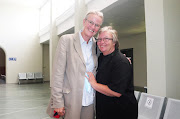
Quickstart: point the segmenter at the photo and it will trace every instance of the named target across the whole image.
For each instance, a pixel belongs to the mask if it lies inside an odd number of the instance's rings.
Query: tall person
[[[73,34],[69,34],[61,36],[56,51],[54,63],[53,68],[51,88],[51,96],[49,104],[47,110],[47,112],[52,118],[55,110],[60,116],[64,116],[65,119],[94,119],[94,91],[88,81],[86,77],[87,76],[87,72],[91,72],[95,75],[98,63],[97,64],[96,46],[96,42],[94,36],[98,31],[103,22],[103,12],[95,11],[88,12],[83,21],[83,29],[77,33]]]

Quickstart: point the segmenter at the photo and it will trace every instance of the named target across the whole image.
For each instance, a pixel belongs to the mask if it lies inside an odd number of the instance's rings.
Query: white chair
[[[164,104],[165,98],[166,97],[157,96],[145,93],[141,93],[141,94],[138,105],[138,119],[158,119],[162,118],[162,109]]]
[[[27,74],[25,73],[18,73],[18,77],[19,81],[18,83],[20,84],[21,80],[27,80]]]
[[[165,108],[164,118],[162,119],[180,119],[180,100],[169,98],[168,97],[167,103],[166,110]]]
[[[134,91],[134,95],[135,95],[137,101],[139,101],[140,96],[141,92],[139,91]]]
[[[43,81],[41,82],[45,82],[43,80],[44,77],[42,73],[40,72],[36,72],[34,73],[35,79],[39,79]]]
[[[28,72],[27,75],[27,79],[30,80],[35,79],[34,74],[35,73]]]

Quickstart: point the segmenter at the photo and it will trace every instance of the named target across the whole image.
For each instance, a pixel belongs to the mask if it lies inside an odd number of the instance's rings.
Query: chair
[[[36,72],[34,73],[35,79],[41,79],[43,81],[41,82],[45,82],[43,80],[44,77],[42,73],[40,72]]]
[[[166,110],[165,108],[164,118],[162,119],[180,119],[180,100],[169,98],[168,97],[167,103]]]
[[[34,74],[35,73],[28,72],[27,75],[27,79],[30,80],[31,80],[35,79]]]
[[[137,101],[139,101],[140,96],[141,92],[139,91],[134,91],[134,95],[135,95]]]
[[[27,74],[25,73],[18,73],[18,77],[19,81],[18,83],[20,84],[20,81],[23,80],[27,80]]]
[[[165,97],[162,97],[149,94],[145,93],[141,93],[141,94],[138,105],[138,119],[158,119],[162,118],[162,110],[164,105],[165,99]]]

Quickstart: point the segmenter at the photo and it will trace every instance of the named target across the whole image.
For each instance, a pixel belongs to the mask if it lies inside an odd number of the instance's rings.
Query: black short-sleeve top
[[[102,54],[101,53],[98,59],[98,66],[96,78],[98,83],[100,83],[106,85],[112,90],[119,93],[124,97],[126,97],[122,99],[127,99],[131,101],[132,103],[136,100],[134,96],[134,92],[133,79],[132,67],[128,60],[119,50],[116,50],[110,54],[105,56]],[[109,97],[104,95],[97,92],[98,97],[106,100],[106,98],[111,100],[114,97]]]

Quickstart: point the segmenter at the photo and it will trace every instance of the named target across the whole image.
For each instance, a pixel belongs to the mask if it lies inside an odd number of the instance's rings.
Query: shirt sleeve
[[[132,69],[130,65],[127,61],[122,61],[127,59],[124,59],[120,61],[117,61],[113,64],[112,69],[110,83],[109,82],[108,86],[110,89],[123,95],[128,87],[129,84],[132,79]]]

